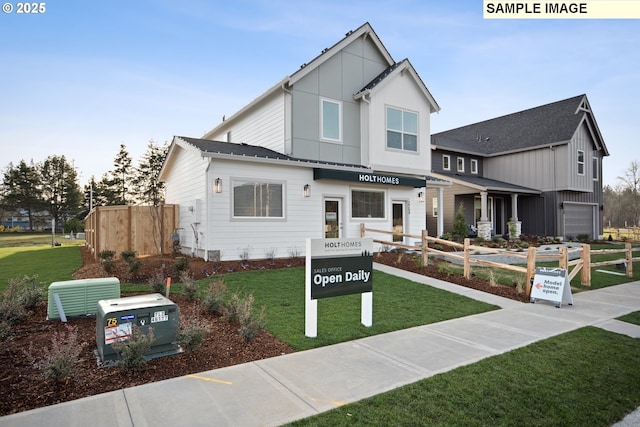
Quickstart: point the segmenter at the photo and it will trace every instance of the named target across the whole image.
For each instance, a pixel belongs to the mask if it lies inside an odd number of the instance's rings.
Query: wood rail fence
[[[366,228],[364,224],[360,224],[360,231],[361,237],[366,237],[367,232],[415,239],[420,242],[419,246],[374,238],[373,241],[380,244],[421,252],[423,265],[427,265],[430,253],[461,262],[463,266],[463,274],[465,278],[470,279],[472,265],[477,265],[521,273],[530,279],[535,275],[536,263],[558,261],[558,267],[567,270],[570,281],[580,273],[580,281],[583,286],[591,286],[591,269],[596,267],[621,264],[621,259],[608,261],[592,262],[592,256],[597,255],[621,253],[625,253],[626,274],[629,278],[633,277],[633,262],[640,261],[640,257],[633,258],[633,249],[631,243],[627,242],[624,249],[612,249],[592,250],[589,244],[582,244],[578,247],[571,249],[566,246],[560,246],[557,254],[539,254],[536,247],[530,246],[526,252],[515,252],[511,250],[501,249],[472,245],[469,238],[464,239],[464,244],[429,236],[427,230],[423,230],[420,236],[370,228]],[[526,264],[527,267],[491,261],[473,257],[480,254],[495,254],[517,258],[520,264]],[[450,247],[454,251],[445,251],[429,247],[429,243]],[[526,280],[526,294],[530,295],[530,280]],[[577,252],[581,253],[578,258],[571,260],[569,255]]]

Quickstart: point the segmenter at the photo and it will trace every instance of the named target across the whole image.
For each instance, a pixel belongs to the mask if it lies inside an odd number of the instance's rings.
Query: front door
[[[404,238],[403,234],[405,225],[404,216],[404,202],[393,202],[392,205],[393,217],[392,215],[393,235],[393,242],[403,242]]]
[[[337,198],[325,198],[324,203],[324,224],[325,238],[340,238],[341,236],[342,223],[341,212],[341,199]]]

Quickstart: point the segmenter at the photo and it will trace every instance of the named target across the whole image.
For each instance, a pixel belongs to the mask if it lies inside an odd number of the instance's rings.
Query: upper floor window
[[[473,174],[477,174],[478,172],[478,160],[476,159],[471,159],[470,164],[470,172]]]
[[[325,99],[321,99],[321,139],[338,142],[342,140],[342,116],[341,112],[342,106],[341,102]]]
[[[233,207],[232,209],[234,218],[254,218],[258,217],[279,218],[284,218],[284,184],[279,182],[252,181],[250,180],[233,180]]]
[[[596,181],[599,179],[599,169],[598,165],[599,165],[597,156],[592,159],[593,168],[592,177],[593,175],[593,180]]]
[[[457,160],[457,172],[461,172],[462,174],[465,170],[464,163],[464,158],[458,157]]]
[[[450,159],[450,155],[446,154],[443,154],[442,156],[442,160],[443,170],[450,170],[451,168]]]
[[[584,175],[585,173],[585,152],[582,150],[578,150],[577,153],[577,163],[578,175]]]
[[[387,128],[387,147],[390,148],[414,152],[418,151],[418,114],[413,112],[387,107],[387,116],[386,120]]]

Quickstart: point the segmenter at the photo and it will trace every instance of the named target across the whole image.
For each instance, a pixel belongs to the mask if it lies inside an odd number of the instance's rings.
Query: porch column
[[[512,194],[512,214],[510,219],[508,223],[509,239],[514,240],[519,238],[521,234],[521,221],[518,220],[517,213],[517,206],[518,194]]]
[[[437,227],[437,232],[436,236],[439,237],[444,234],[444,209],[443,195],[444,191],[443,187],[437,187],[437,202],[438,206]]]
[[[480,219],[477,224],[477,233],[479,237],[485,240],[491,240],[491,223],[488,218],[488,210],[487,206],[488,204],[488,191],[481,191],[481,214]]]

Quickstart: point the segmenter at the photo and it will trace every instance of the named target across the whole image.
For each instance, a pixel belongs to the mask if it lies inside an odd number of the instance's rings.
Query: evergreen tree
[[[40,172],[43,200],[53,218],[57,224],[62,224],[77,214],[80,209],[82,201],[82,192],[78,183],[78,175],[75,167],[67,161],[65,155],[59,156],[54,155],[46,158],[40,167]]]
[[[120,144],[120,149],[114,160],[114,170],[110,172],[111,177],[105,184],[109,186],[109,191],[116,195],[115,203],[109,203],[112,204],[127,205],[130,198],[129,194],[133,171],[132,160],[124,144]]]
[[[33,161],[33,159],[29,165],[23,159],[16,167],[10,162],[3,175],[2,192],[2,202],[5,208],[12,211],[23,211],[28,217],[30,230],[34,230],[34,224],[37,214],[44,209],[40,176],[38,168]]]
[[[166,142],[161,148],[152,140],[147,144],[147,149],[139,163],[132,181],[133,187],[132,192],[139,203],[157,206],[164,203],[164,184],[158,181],[159,175],[165,158],[168,151],[168,145]]]

